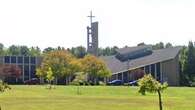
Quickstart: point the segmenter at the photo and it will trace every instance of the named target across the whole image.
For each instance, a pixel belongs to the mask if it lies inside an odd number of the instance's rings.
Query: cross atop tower
[[[93,22],[92,20],[95,16],[92,15],[92,11],[90,11],[90,16],[86,16],[90,18],[90,26],[87,26],[87,52],[93,55],[98,56],[98,22]]]
[[[92,20],[95,16],[92,15],[92,11],[90,11],[90,16],[86,16],[90,18],[90,24],[92,24]]]

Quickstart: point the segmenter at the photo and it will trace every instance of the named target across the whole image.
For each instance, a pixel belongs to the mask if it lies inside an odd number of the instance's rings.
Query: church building
[[[180,75],[179,60],[179,52],[181,48],[182,47],[174,47],[162,49],[154,50],[152,50],[152,46],[146,45],[144,46],[128,47],[122,48],[117,50],[117,54],[111,56],[107,56],[101,57],[105,62],[107,66],[111,71],[112,73],[112,77],[108,80],[111,81],[117,79],[121,80],[125,83],[129,82],[130,81],[136,80],[140,78],[145,74],[152,74],[152,76],[156,79],[161,82],[167,82],[169,85],[174,86],[178,86],[179,84]]]

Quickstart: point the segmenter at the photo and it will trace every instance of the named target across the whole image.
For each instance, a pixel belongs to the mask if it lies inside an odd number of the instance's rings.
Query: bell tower
[[[95,16],[92,15],[92,10],[90,13],[90,16],[88,16],[90,19],[90,26],[87,26],[87,52],[96,56],[98,56],[98,22],[93,22],[92,20]]]

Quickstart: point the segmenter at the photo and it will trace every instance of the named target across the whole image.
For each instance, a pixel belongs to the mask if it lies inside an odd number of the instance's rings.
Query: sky
[[[87,43],[87,32],[86,28],[89,23],[89,16],[91,9],[95,17],[93,21],[99,21],[99,46],[102,47],[113,46],[124,47],[125,45],[134,46],[144,41],[147,44],[154,44],[161,41],[165,43],[171,42],[174,45],[187,45],[189,41],[195,41],[195,1],[191,0],[0,0],[0,42],[4,44],[5,48],[13,44],[16,45],[38,46],[42,49],[49,47],[54,47],[61,46],[67,48],[79,46],[81,45],[86,47]]]

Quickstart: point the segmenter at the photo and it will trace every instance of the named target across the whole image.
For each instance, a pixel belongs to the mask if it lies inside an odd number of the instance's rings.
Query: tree
[[[165,48],[168,48],[173,47],[172,44],[168,42],[165,46]]]
[[[5,54],[4,50],[4,46],[1,42],[0,45],[0,55],[4,55]]]
[[[151,47],[155,50],[158,49],[163,49],[164,47],[164,43],[162,42],[158,42],[160,43],[157,43]]]
[[[31,47],[29,50],[29,55],[32,56],[40,56],[41,55],[41,51],[39,47],[38,46],[36,47]]]
[[[49,84],[49,89],[51,89],[52,85],[51,87],[51,83],[54,79],[53,73],[51,68],[50,66],[47,72],[46,78]]]
[[[55,49],[51,47],[48,47],[44,49],[43,52],[43,53],[47,53],[55,50]]]
[[[44,77],[46,77],[46,75],[45,74],[49,67],[52,69],[54,77],[57,79],[57,78],[61,78],[65,77],[66,79],[66,83],[68,83],[73,73],[77,71],[79,67],[75,64],[77,64],[76,60],[73,55],[69,53],[69,52],[65,50],[60,50],[62,51],[54,50],[56,51],[52,51],[48,53],[44,54],[43,60],[40,67],[39,67],[37,75]]]
[[[110,70],[108,69],[103,61],[103,60],[100,59],[92,55],[87,55],[81,60],[82,66],[82,68],[85,74],[86,73],[88,76],[88,80],[92,82],[93,84],[97,84],[99,79],[100,78],[109,77],[111,74]]]
[[[98,48],[98,56],[106,56],[113,55],[117,53],[117,51],[115,51],[119,48],[116,46],[112,47],[100,48]]]
[[[190,85],[189,82],[189,77],[187,73],[184,72],[188,70],[186,70],[187,68],[186,69],[187,63],[187,58],[188,48],[184,46],[181,50],[180,53],[179,57],[180,71],[180,85],[185,86],[189,86]]]
[[[20,48],[18,46],[12,45],[8,48],[8,55],[20,55]]]
[[[29,55],[29,48],[26,46],[21,46],[19,47],[20,49],[20,55],[27,56]]]
[[[77,48],[76,46],[76,50],[74,55],[78,58],[82,58],[87,54],[86,49],[86,48],[82,46],[78,46]]]
[[[73,47],[70,49],[67,50],[72,53],[75,57],[80,58],[82,58],[87,54],[86,49],[86,48],[82,46],[77,46],[79,47]]]
[[[180,57],[181,71],[181,82],[180,80],[181,84],[183,84],[189,86],[193,86],[193,82],[195,82],[195,71],[194,67],[195,63],[195,47],[192,41],[190,41],[187,48],[185,46],[181,51]]]
[[[10,77],[18,78],[21,74],[21,68],[15,65],[11,64],[1,64],[0,67],[0,78],[3,82],[5,79],[5,78]]]
[[[162,100],[161,95],[162,91],[166,89],[168,86],[168,85],[169,84],[165,83],[162,84],[157,81],[153,78],[151,74],[147,74],[149,75],[145,75],[142,79],[140,79],[138,83],[139,87],[139,91],[137,91],[143,95],[147,94],[145,93],[147,92],[154,93],[158,93],[159,101],[159,109],[162,110],[163,110],[162,104]]]

